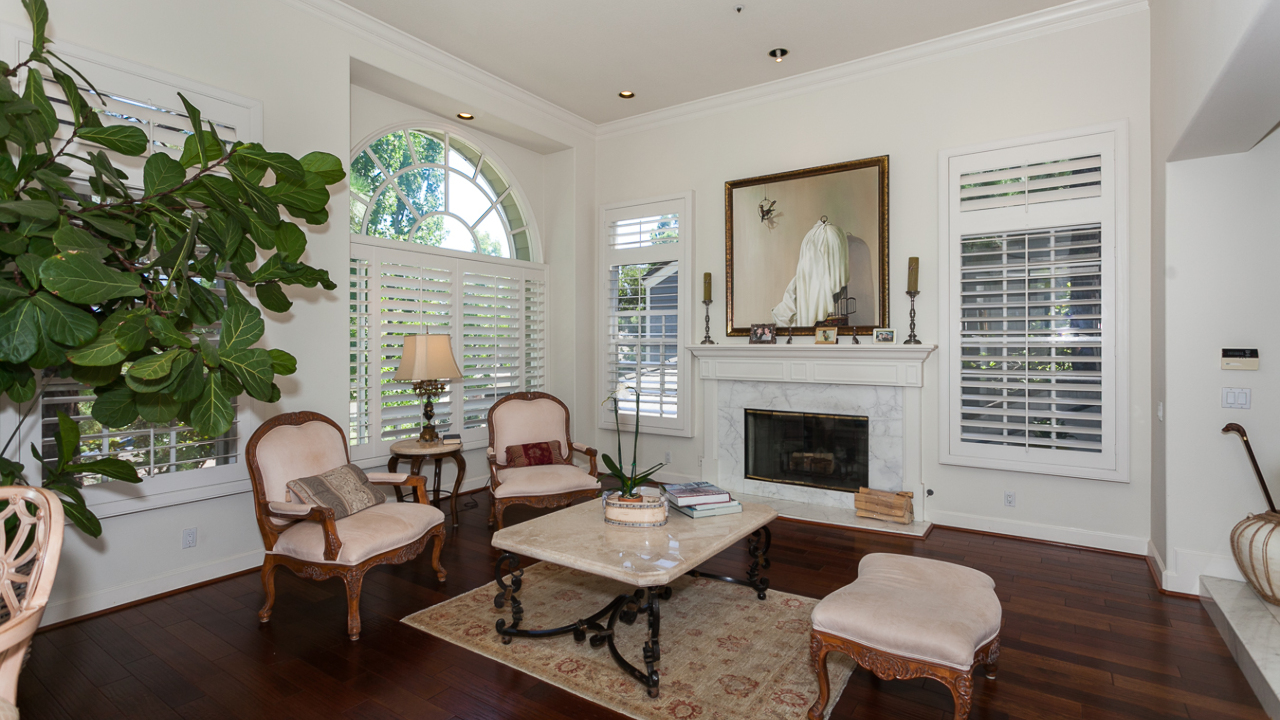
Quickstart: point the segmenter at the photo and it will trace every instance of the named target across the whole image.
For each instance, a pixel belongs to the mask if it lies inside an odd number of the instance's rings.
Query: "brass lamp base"
[[[444,391],[445,387],[444,383],[438,380],[414,381],[413,388],[414,392],[424,400],[424,423],[419,438],[420,443],[439,444],[441,439],[433,425],[434,414],[433,399]]]
[[[433,425],[424,425],[419,436],[419,441],[423,443],[434,444],[441,442],[441,439]]]

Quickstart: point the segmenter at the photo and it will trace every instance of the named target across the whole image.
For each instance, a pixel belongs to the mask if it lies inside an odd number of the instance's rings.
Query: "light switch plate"
[[[1224,387],[1222,390],[1222,407],[1236,409],[1251,409],[1251,389],[1247,388],[1228,388]]]

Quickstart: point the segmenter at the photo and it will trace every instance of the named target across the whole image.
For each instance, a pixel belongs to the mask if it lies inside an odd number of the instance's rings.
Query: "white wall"
[[[1024,40],[976,47],[966,52],[864,76],[838,86],[665,122],[657,127],[603,136],[597,146],[597,202],[610,203],[693,189],[696,203],[696,271],[713,273],[716,300],[712,307],[712,337],[724,343],[724,183],[730,180],[886,154],[890,156],[891,321],[901,332],[907,327],[906,257],[921,257],[918,332],[926,343],[938,343],[938,156],[939,150],[1112,121],[1128,121],[1130,137],[1130,371],[1133,378],[1146,378],[1150,360],[1149,80],[1148,13],[1140,11]],[[937,493],[922,503],[933,522],[1143,553],[1149,538],[1150,482],[1149,387],[1137,383],[1131,390],[1131,405],[1119,414],[1131,423],[1133,448],[1129,483],[1123,484],[943,466],[937,462],[938,364],[935,356],[926,367],[920,427],[923,436],[919,477],[907,477],[907,487],[923,485]],[[657,462],[668,449],[673,454],[673,474],[698,476],[700,440],[653,436],[642,439],[642,454]],[[595,393],[595,378],[582,372],[579,393]],[[1017,491],[1018,507],[1004,508],[1003,491]],[[598,443],[608,442],[609,434],[600,431]]]
[[[532,198],[547,261],[571,268],[582,261],[576,248],[593,224],[593,138],[554,113],[521,100],[520,93],[480,81],[410,46],[377,39],[350,25],[339,26],[294,3],[275,0],[113,0],[109,2],[50,0],[52,37],[60,41],[95,50],[262,101],[265,145],[297,155],[317,149],[348,159],[352,142],[349,72],[352,57],[466,103],[478,111],[517,124],[572,149],[542,161],[504,146],[504,157]],[[55,622],[260,564],[262,549],[248,494],[233,496],[106,519],[103,538],[93,542],[69,527],[62,565],[45,622]],[[314,410],[340,420],[347,415],[346,305],[343,294],[289,289],[297,304],[287,315],[268,321],[266,343],[292,351],[300,360],[298,374],[283,381],[281,402],[262,411],[264,417],[285,411]],[[327,269],[340,286],[346,280],[348,251],[346,185],[334,194],[331,224],[309,233],[308,263]],[[550,290],[551,307],[568,310],[578,301],[573,284],[561,282]],[[570,315],[551,315],[549,331],[554,339],[567,337],[580,354]],[[0,3],[0,22],[28,28],[19,2]],[[552,388],[572,386],[572,366],[561,364],[550,368]],[[198,547],[179,551],[181,528],[199,527]],[[240,429],[245,436],[253,431],[252,423]],[[478,475],[484,463],[470,463]]]
[[[1165,253],[1166,201],[1165,177],[1166,159],[1202,102],[1264,0],[1162,0],[1151,4],[1151,95],[1152,261],[1152,314],[1151,415],[1156,415],[1155,404],[1166,400],[1166,341],[1168,330],[1166,307]],[[1157,419],[1153,421],[1152,450],[1152,506],[1151,551],[1161,567],[1167,554],[1166,503],[1169,490],[1165,483],[1168,446],[1165,426]]]
[[[1164,579],[1166,589],[1197,594],[1200,574],[1241,579],[1228,548],[1230,529],[1249,514],[1268,509],[1239,438],[1219,432],[1228,421],[1242,424],[1248,431],[1263,472],[1276,484],[1280,470],[1280,347],[1272,310],[1280,304],[1280,284],[1275,283],[1275,270],[1280,264],[1280,136],[1276,133],[1247,153],[1170,163],[1167,168],[1167,309],[1170,325],[1166,344],[1168,385],[1166,402],[1168,547]],[[1226,347],[1258,348],[1262,359],[1259,372],[1220,370],[1220,349]],[[1220,387],[1251,387],[1252,410],[1222,409]]]

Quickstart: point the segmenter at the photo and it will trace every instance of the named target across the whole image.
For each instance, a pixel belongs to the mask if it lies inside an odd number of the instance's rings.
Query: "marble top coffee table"
[[[659,636],[660,626],[659,601],[671,598],[670,582],[683,575],[706,577],[752,587],[761,601],[766,597],[769,582],[759,574],[770,566],[767,554],[772,539],[767,525],[778,513],[767,505],[743,503],[743,513],[694,519],[672,509],[666,526],[651,528],[620,527],[604,523],[602,504],[590,501],[494,532],[492,546],[505,551],[496,563],[495,576],[499,590],[494,601],[497,608],[511,604],[512,620],[498,619],[496,629],[506,644],[514,637],[544,638],[572,633],[578,642],[589,639],[593,647],[607,646],[616,664],[646,686],[651,697],[659,696],[659,676],[654,666],[660,661]],[[620,595],[594,615],[558,628],[543,630],[520,630],[523,612],[519,596],[522,574],[518,554],[616,580],[638,588],[634,593]],[[623,658],[613,642],[616,622],[633,623],[641,612],[648,616],[649,638],[643,649],[645,671],[637,668]],[[699,573],[695,568],[745,537],[752,560],[745,580]]]

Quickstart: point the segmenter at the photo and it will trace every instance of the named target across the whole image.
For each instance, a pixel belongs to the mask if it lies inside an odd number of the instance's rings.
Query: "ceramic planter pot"
[[[615,491],[605,495],[603,501],[605,522],[612,525],[641,528],[664,526],[668,520],[668,509],[666,499],[660,496],[642,495],[635,498],[623,498],[620,493]]]
[[[1254,590],[1263,598],[1273,604],[1280,605],[1280,513],[1267,512],[1250,516],[1235,526],[1230,534],[1232,551],[1239,569]]]

